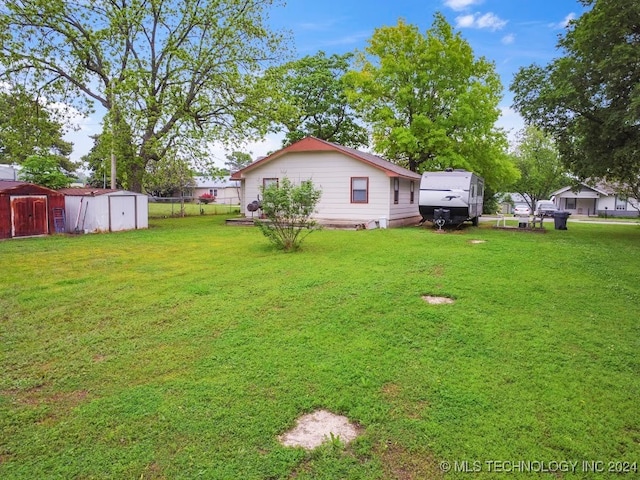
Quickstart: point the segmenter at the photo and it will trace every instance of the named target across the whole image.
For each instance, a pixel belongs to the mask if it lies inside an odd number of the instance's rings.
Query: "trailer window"
[[[368,203],[368,177],[351,177],[351,203]]]

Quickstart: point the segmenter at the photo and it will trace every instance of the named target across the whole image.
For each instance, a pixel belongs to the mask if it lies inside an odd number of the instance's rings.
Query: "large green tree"
[[[107,111],[105,129],[113,135],[111,151],[121,155],[129,151],[128,145],[134,145],[133,158],[124,159],[128,169],[125,188],[141,191],[143,175],[148,165],[167,156],[206,156],[209,141],[241,141],[249,137],[261,137],[269,123],[261,104],[265,86],[255,89],[261,72],[284,51],[282,37],[268,28],[265,19],[268,11],[276,0],[85,0],[18,0],[0,3],[0,61],[4,66],[1,76],[13,79],[57,99],[78,106],[97,103]]]
[[[267,74],[282,94],[282,100],[274,112],[274,119],[277,130],[284,130],[285,136],[283,141],[284,147],[310,135],[328,141],[355,148],[368,146],[368,134],[366,129],[358,119],[350,105],[345,91],[344,76],[348,71],[353,54],[349,53],[342,55],[334,54],[328,57],[321,51],[314,55],[301,58],[270,70]]]
[[[640,175],[640,3],[636,0],[581,0],[583,5],[591,8],[570,25],[558,45],[564,55],[543,66],[533,65],[519,69],[511,86],[514,96],[514,107],[528,122],[539,126],[554,137],[563,161],[571,172],[581,179],[603,179],[625,183],[639,183]]]
[[[416,26],[400,21],[396,26],[377,28],[364,51],[357,59],[358,70],[348,76],[352,97],[367,121],[372,125],[374,149],[389,159],[417,172],[455,167],[469,169],[483,176],[494,189],[509,184],[518,174],[506,154],[507,142],[505,133],[494,126],[500,115],[498,107],[502,91],[501,83],[492,63],[483,58],[475,58],[470,45],[447,22],[441,14],[436,14],[431,28],[423,36]]]
[[[19,173],[19,179],[53,189],[58,189],[67,187],[71,184],[71,179],[65,175],[62,171],[57,158],[52,156],[30,155],[22,164],[22,168]]]
[[[520,194],[527,201],[533,213],[537,201],[549,198],[551,193],[571,182],[561,161],[553,138],[534,126],[527,126],[519,134],[515,150],[513,154],[516,165],[520,171],[521,175],[518,181],[514,183],[511,190]]]
[[[42,155],[55,158],[62,169],[70,173],[75,170],[75,165],[69,160],[69,156],[72,151],[72,144],[63,139],[64,131],[62,123],[40,102],[29,95],[21,88],[15,86],[0,92],[0,162],[8,164],[23,164],[31,155]]]

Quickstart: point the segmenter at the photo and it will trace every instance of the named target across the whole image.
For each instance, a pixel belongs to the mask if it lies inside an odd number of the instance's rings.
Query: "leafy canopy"
[[[76,167],[68,158],[72,150],[72,144],[63,139],[64,131],[62,123],[40,102],[34,99],[21,88],[14,86],[13,87],[0,92],[0,163],[13,164],[23,164],[31,155],[45,155],[55,157],[59,165],[67,172],[73,172]]]
[[[259,74],[286,51],[282,36],[269,30],[265,20],[269,9],[277,0],[133,0],[125,2],[102,0],[73,1],[69,0],[22,0],[17,2],[3,2],[0,11],[0,60],[4,67],[1,76],[87,111],[96,103],[106,109],[105,129],[112,134],[111,147],[119,156],[129,155],[122,165],[129,170],[124,178],[126,188],[140,192],[146,166],[170,154],[186,160],[208,156],[208,141],[231,143],[262,136],[269,122],[262,107],[265,85],[257,89]]]
[[[311,180],[303,181],[299,185],[295,185],[285,176],[279,183],[274,183],[262,188],[261,210],[268,221],[255,221],[264,235],[277,247],[285,251],[291,251],[299,249],[304,238],[314,230],[318,228],[317,222],[311,218],[321,197],[321,190],[315,188]]]
[[[512,189],[523,196],[533,212],[538,200],[548,199],[552,192],[571,183],[571,181],[562,164],[553,138],[533,126],[528,126],[520,132],[514,155],[516,165],[522,174],[518,181],[514,183]]]
[[[57,158],[50,156],[31,155],[22,164],[22,168],[18,174],[20,179],[29,182],[49,188],[54,189],[66,188],[70,185],[71,181],[61,170]]]
[[[590,178],[638,185],[640,176],[640,3],[636,0],[581,0],[582,5],[593,7],[572,23],[558,43],[564,55],[545,66],[533,65],[521,68],[515,77],[510,89],[514,92],[514,108],[529,122],[543,129],[555,138],[562,160],[568,169],[582,180]]]
[[[285,132],[283,146],[290,145],[309,135],[328,141],[354,148],[368,146],[368,133],[355,114],[349,103],[345,90],[344,75],[349,69],[353,53],[341,55],[334,54],[328,57],[321,51],[312,56],[307,56],[272,69],[267,76],[277,85],[283,96],[274,113],[276,128]]]
[[[364,117],[373,127],[374,149],[389,159],[414,171],[442,170],[447,167],[464,168],[482,175],[488,184],[496,188],[512,182],[518,174],[506,155],[507,140],[504,132],[494,126],[500,114],[498,107],[502,90],[501,83],[492,63],[483,58],[476,59],[470,46],[459,33],[455,33],[441,14],[436,14],[432,27],[422,36],[417,27],[400,20],[396,26],[377,28],[364,51],[357,59],[358,70],[350,73],[347,78],[350,97]]]

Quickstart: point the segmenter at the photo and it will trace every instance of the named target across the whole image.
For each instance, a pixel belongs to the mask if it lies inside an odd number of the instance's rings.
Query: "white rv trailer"
[[[422,174],[419,199],[419,211],[424,221],[429,221],[439,226],[450,225],[459,225],[466,221],[471,221],[476,227],[483,208],[484,180],[475,174],[464,170],[447,169],[439,172],[426,172]]]

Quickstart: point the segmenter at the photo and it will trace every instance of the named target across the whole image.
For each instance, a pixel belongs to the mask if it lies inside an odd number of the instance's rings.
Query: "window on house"
[[[368,177],[351,177],[351,203],[368,203]]]
[[[394,178],[394,204],[398,204],[399,200],[399,180],[398,178]]]
[[[414,203],[415,193],[415,183],[416,182],[412,181],[410,183],[410,203],[412,204]]]
[[[569,210],[575,210],[576,208],[576,198],[566,198],[566,209]]]
[[[263,181],[263,188],[266,188],[274,184],[277,186],[278,186],[278,178],[264,178]]]
[[[213,195],[217,197],[218,195],[218,191],[219,190],[215,189],[214,188]]]
[[[215,196],[214,191],[213,189],[209,189],[209,194]]]
[[[626,210],[626,208],[627,198],[625,197],[616,196],[615,201],[615,209],[618,210]]]

